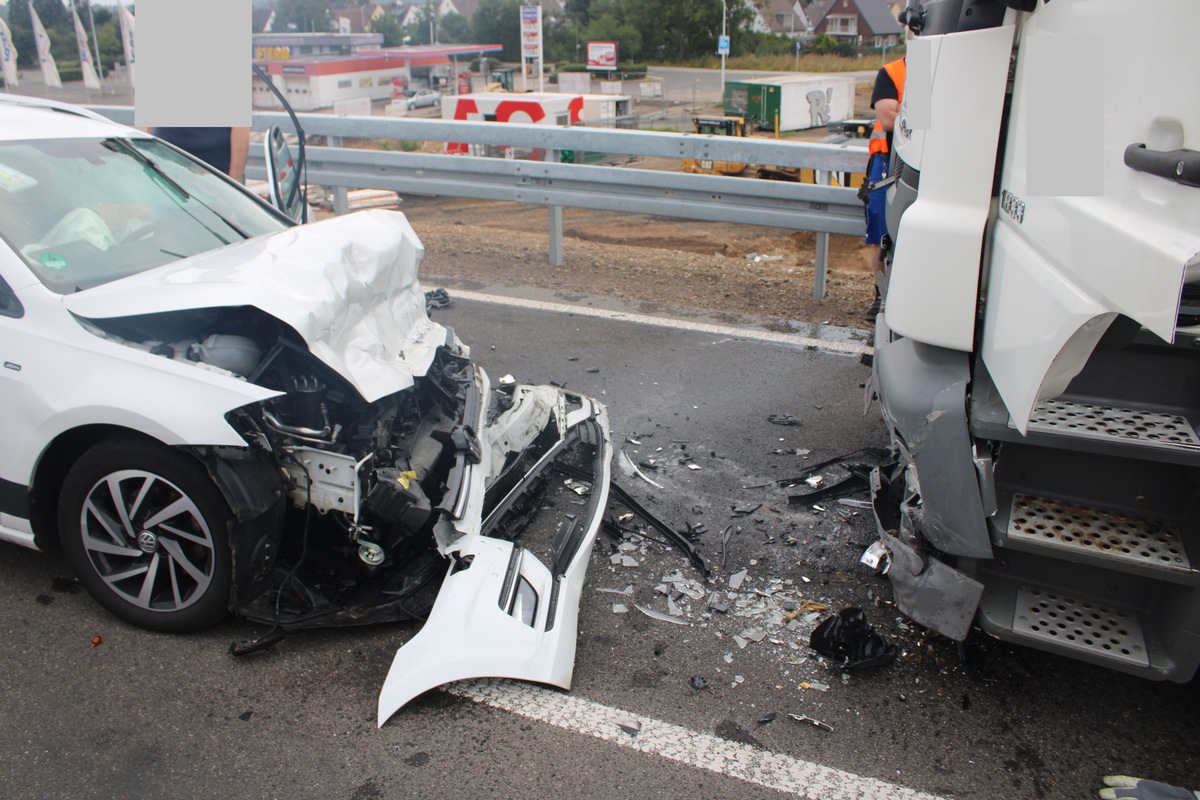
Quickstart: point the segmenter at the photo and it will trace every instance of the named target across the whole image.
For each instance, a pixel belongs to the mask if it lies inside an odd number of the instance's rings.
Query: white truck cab
[[[875,514],[898,604],[913,620],[961,641],[975,625],[994,636],[1151,678],[1189,681],[1200,664],[1200,265],[1200,52],[1192,40],[1200,25],[1200,4],[1190,0],[1148,0],[1134,4],[1079,0],[910,0],[904,18],[916,34],[908,44],[906,85],[894,135],[891,172],[900,176],[888,190],[888,266],[871,385],[891,434],[895,460],[875,472]]]

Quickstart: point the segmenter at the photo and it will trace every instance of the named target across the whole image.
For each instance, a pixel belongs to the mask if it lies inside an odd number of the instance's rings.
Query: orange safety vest
[[[897,100],[902,100],[906,75],[906,60],[903,58],[887,63],[883,68],[892,80],[897,89]],[[883,130],[880,121],[875,121],[868,145],[869,154],[888,154],[887,132]]]

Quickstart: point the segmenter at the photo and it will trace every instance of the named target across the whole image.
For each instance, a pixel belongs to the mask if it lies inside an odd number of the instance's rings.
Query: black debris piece
[[[238,719],[245,722],[250,720],[253,715],[253,710],[248,710],[239,715]]]
[[[773,424],[788,426],[799,426],[803,424],[800,419],[789,414],[783,413],[779,414],[772,414],[767,417],[768,421]]]
[[[778,716],[777,712],[771,712],[760,717],[755,720],[756,724],[760,726],[768,724],[774,721]]]
[[[806,505],[844,497],[869,490],[870,486],[870,472],[871,468],[865,465],[847,465],[846,468],[850,475],[842,480],[805,494],[795,495],[789,495],[788,502],[790,506]]]
[[[764,505],[760,502],[758,503],[751,503],[735,504],[732,508],[732,514],[735,516],[745,516],[753,513]]]
[[[886,665],[894,661],[898,653],[897,646],[887,644],[883,636],[875,631],[860,608],[848,607],[819,623],[810,636],[809,646],[820,654],[835,660],[845,669],[853,670]]]
[[[648,511],[620,486],[614,482],[610,482],[610,495],[628,508],[669,539],[673,544],[681,549],[693,564],[703,575],[707,580],[710,572],[703,558],[697,549],[687,537],[668,526]],[[559,466],[560,470],[567,471],[565,467]]]
[[[585,370],[586,373],[596,374],[594,373],[599,373],[600,369],[599,367],[590,367]]]
[[[433,309],[448,307],[451,303],[451,297],[445,288],[436,288],[426,292],[425,296],[426,310],[427,312]]]
[[[690,681],[692,688],[698,691],[705,689],[708,685],[708,679],[701,676],[693,676]]]

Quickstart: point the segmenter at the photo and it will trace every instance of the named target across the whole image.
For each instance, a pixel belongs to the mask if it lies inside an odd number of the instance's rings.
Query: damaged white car
[[[380,697],[379,723],[419,693],[449,681],[480,676],[514,677],[569,687],[574,659],[576,619],[583,576],[607,500],[611,451],[605,410],[591,399],[551,387],[507,386],[495,392],[453,332],[429,319],[416,272],[424,250],[403,214],[375,210],[300,227],[229,180],[163,142],[67,106],[15,99],[0,101],[0,395],[7,436],[0,454],[0,539],[35,548],[59,545],[89,592],[113,614],[142,627],[167,631],[199,630],[233,612],[273,630],[429,618],[425,626],[397,655]],[[511,541],[525,528],[525,548]]]

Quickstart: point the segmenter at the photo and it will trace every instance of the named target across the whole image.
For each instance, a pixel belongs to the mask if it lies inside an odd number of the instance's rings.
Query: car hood
[[[406,217],[398,212],[370,210],[294,228],[180,260],[164,266],[64,297],[62,301],[70,312],[86,319],[107,319],[206,308],[252,306],[288,324],[304,339],[313,355],[347,379],[368,403],[408,387],[428,369],[437,347],[446,342],[446,329],[429,320],[417,276],[424,249]]]

